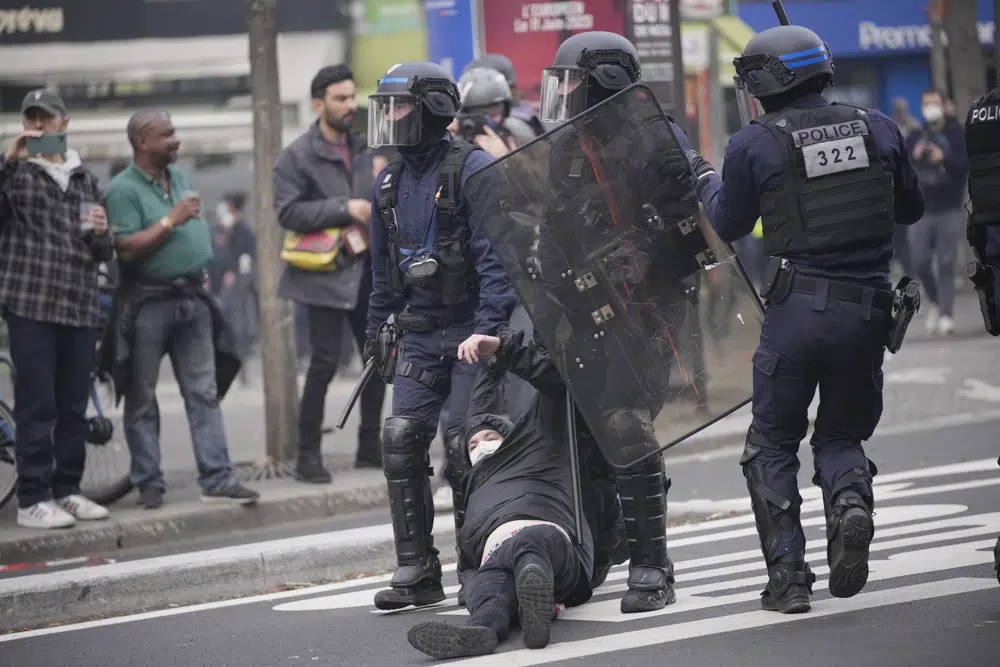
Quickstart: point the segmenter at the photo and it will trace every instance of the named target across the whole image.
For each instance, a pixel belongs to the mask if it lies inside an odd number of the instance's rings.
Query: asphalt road
[[[805,455],[801,476],[810,561],[819,578],[812,614],[790,617],[759,611],[759,593],[766,580],[751,516],[740,516],[670,530],[667,539],[677,572],[678,603],[655,615],[623,616],[617,611],[626,571],[617,567],[591,603],[564,613],[554,625],[550,647],[535,651],[524,649],[517,631],[493,656],[456,662],[465,665],[571,665],[769,667],[817,666],[898,667],[995,667],[1000,661],[1000,585],[992,568],[992,550],[1000,531],[1000,470],[997,466],[999,421],[925,429],[914,422],[906,432],[875,437],[869,450],[884,472],[877,478],[877,513],[871,577],[864,593],[848,600],[833,600],[827,593],[821,502],[808,481],[812,466]],[[454,604],[455,578],[449,567],[446,584],[450,600],[433,608],[390,614],[373,611],[370,600],[387,577],[383,577],[42,630],[0,637],[0,663],[30,667],[131,667],[139,663],[151,667],[277,665],[422,665],[429,660],[409,647],[404,636],[411,624],[430,619],[463,622],[465,613]],[[745,489],[736,461],[722,449],[699,462],[687,456],[673,464],[672,511],[698,504],[723,510],[746,505]]]

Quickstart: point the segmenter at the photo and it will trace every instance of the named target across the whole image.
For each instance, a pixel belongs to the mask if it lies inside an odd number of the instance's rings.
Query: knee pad
[[[416,419],[405,417],[391,417],[385,421],[382,433],[384,474],[389,478],[411,478],[421,476],[425,474],[432,475],[428,450],[432,438],[423,422]]]

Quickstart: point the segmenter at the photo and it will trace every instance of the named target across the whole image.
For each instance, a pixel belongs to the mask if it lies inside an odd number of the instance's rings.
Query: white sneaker
[[[930,305],[927,312],[927,316],[925,322],[926,331],[930,334],[937,333],[939,326],[939,311],[936,305]]]
[[[103,520],[108,518],[110,513],[108,509],[79,494],[74,494],[63,498],[56,500],[56,504],[77,519],[83,521],[88,521]]]
[[[952,335],[955,331],[955,327],[953,319],[948,316],[941,316],[938,321],[938,330],[943,335]]]
[[[440,486],[433,496],[433,503],[436,511],[447,511],[453,509],[453,500],[452,491],[449,485],[445,484]]]
[[[70,514],[57,505],[54,501],[44,501],[26,508],[18,508],[17,525],[28,528],[49,529],[67,528],[76,525],[76,519]]]

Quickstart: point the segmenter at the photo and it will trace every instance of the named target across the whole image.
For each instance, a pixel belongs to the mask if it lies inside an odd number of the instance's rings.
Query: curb
[[[169,607],[195,604],[270,592],[277,587],[316,584],[391,571],[395,564],[391,524],[368,527],[205,551],[0,580],[0,632],[7,633],[42,627],[145,612]],[[454,560],[454,524],[451,516],[442,516],[439,521],[435,542],[446,562]],[[670,518],[669,526],[686,525],[720,517],[719,512],[687,512]]]
[[[282,489],[284,494],[264,491],[258,504],[250,507],[230,506],[209,506],[194,502],[165,506],[155,514],[116,519],[115,514],[106,522],[84,524],[70,530],[46,532],[40,535],[0,542],[0,562],[11,562],[54,559],[113,552],[117,550],[173,544],[186,540],[232,532],[278,526],[294,522],[337,516],[385,506],[387,502],[387,488],[380,472],[377,478],[366,484],[347,488],[311,489],[306,495],[297,489]]]

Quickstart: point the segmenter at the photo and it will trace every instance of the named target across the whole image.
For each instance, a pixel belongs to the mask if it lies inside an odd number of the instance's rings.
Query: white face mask
[[[486,441],[480,442],[478,446],[469,453],[470,459],[472,465],[474,465],[483,458],[496,452],[502,444],[503,440],[488,440]]]
[[[933,123],[939,121],[943,116],[943,110],[942,106],[935,104],[929,104],[922,107],[922,113],[925,120],[929,123]]]
[[[216,218],[221,226],[227,229],[232,227],[235,222],[235,218],[227,205],[223,202],[218,205],[216,211]]]

